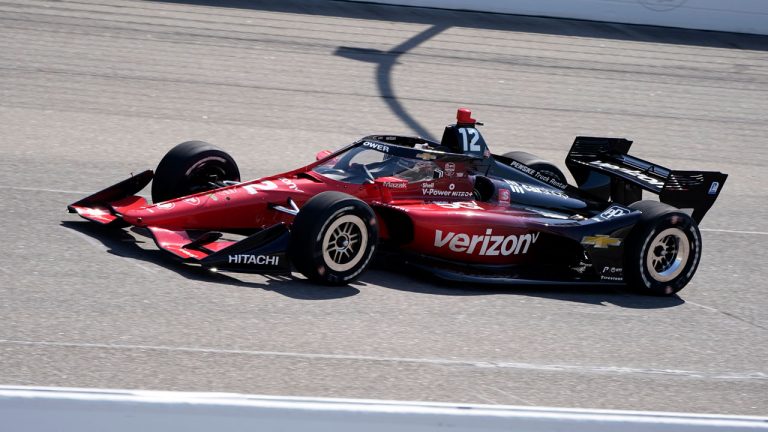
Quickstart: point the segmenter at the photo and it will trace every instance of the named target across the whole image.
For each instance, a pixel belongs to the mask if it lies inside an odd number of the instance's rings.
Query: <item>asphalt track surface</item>
[[[0,264],[0,384],[219,391],[270,394],[768,415],[768,302],[766,295],[768,229],[765,169],[768,164],[768,39],[754,36],[332,2],[183,2],[67,1],[0,1]],[[294,278],[203,274],[167,259],[143,236],[104,231],[64,212],[66,204],[141,170],[153,167],[173,144],[202,138],[228,149],[239,162],[244,178],[254,178],[309,163],[318,150],[338,147],[373,131],[438,136],[460,106],[469,106],[486,125],[482,131],[494,151],[530,150],[561,164],[574,135],[625,136],[635,140],[634,154],[676,168],[723,170],[731,175],[720,199],[702,224],[705,254],[695,279],[678,297],[654,299],[601,288],[445,286],[413,274],[374,269],[350,287],[325,288]]]

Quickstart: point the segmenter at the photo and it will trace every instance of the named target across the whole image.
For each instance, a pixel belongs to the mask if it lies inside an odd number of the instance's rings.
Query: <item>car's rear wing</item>
[[[628,155],[632,141],[620,138],[577,137],[566,158],[566,165],[573,175],[581,190],[603,199],[608,199],[625,204],[641,199],[641,190],[645,190],[659,195],[660,201],[681,209],[690,209],[695,220],[699,223],[717,198],[727,177],[726,173],[703,171],[677,171]]]

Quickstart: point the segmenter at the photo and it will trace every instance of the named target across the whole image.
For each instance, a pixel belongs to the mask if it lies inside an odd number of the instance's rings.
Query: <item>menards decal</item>
[[[470,235],[462,233],[448,232],[444,232],[441,230],[435,230],[435,237],[434,246],[438,248],[447,247],[454,252],[471,254],[475,253],[482,256],[496,256],[501,255],[506,256],[511,255],[526,254],[530,245],[536,242],[540,233],[536,232],[519,235],[493,235],[493,229],[486,229],[485,235]]]

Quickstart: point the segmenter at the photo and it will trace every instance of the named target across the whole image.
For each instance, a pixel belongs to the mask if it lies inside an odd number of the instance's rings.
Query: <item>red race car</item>
[[[145,227],[160,248],[187,262],[215,270],[286,274],[294,268],[313,281],[335,285],[352,282],[364,272],[378,251],[389,251],[407,262],[448,280],[511,284],[626,284],[648,294],[672,294],[683,288],[691,279],[700,260],[702,241],[697,225],[718,196],[728,175],[717,172],[674,171],[628,155],[631,141],[617,138],[577,137],[565,161],[578,186],[568,184],[565,176],[556,166],[524,151],[497,155],[490,152],[469,110],[459,109],[456,123],[446,127],[440,142],[415,137],[370,135],[334,152],[319,152],[315,162],[291,171],[242,183],[235,160],[219,148],[197,140],[176,145],[161,161],[154,173],[148,170],[68,206],[69,211],[100,224]],[[152,182],[152,203],[135,194]],[[660,201],[642,201],[642,190],[658,194]]]

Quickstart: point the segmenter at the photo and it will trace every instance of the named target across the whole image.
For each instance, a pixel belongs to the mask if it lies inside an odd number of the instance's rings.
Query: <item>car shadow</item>
[[[98,241],[107,249],[107,253],[121,257],[149,263],[174,272],[190,280],[210,283],[223,284],[240,287],[270,291],[298,300],[329,300],[349,297],[358,294],[360,290],[350,285],[338,287],[331,287],[319,285],[288,275],[261,275],[267,280],[263,282],[253,282],[235,277],[227,273],[213,272],[198,266],[190,265],[184,263],[170,254],[156,248],[153,240],[141,233],[141,229],[130,230],[105,226],[83,221],[62,221],[61,226],[78,232]]]
[[[631,309],[659,309],[675,307],[685,304],[684,300],[676,294],[671,296],[650,296],[633,293],[622,285],[604,285],[582,286],[554,285],[494,285],[445,281],[417,269],[411,268],[404,269],[402,265],[395,267],[392,263],[379,261],[373,268],[381,274],[375,281],[365,277],[361,279],[385,287],[408,292],[433,295],[457,296],[506,295],[526,297],[534,297],[552,300],[604,306],[611,305]],[[396,274],[398,277],[382,277],[383,274]],[[374,272],[368,271],[366,276]]]
[[[626,308],[641,309],[654,309],[674,307],[686,303],[679,296],[655,297],[636,295],[622,291],[620,286],[575,287],[571,286],[502,286],[458,283],[439,280],[421,271],[400,265],[395,267],[392,262],[380,260],[356,282],[347,286],[333,287],[315,284],[293,275],[262,275],[266,280],[262,282],[247,281],[230,273],[212,272],[201,267],[185,264],[171,255],[156,248],[152,239],[143,235],[142,229],[128,229],[108,227],[85,221],[62,221],[61,226],[87,236],[100,242],[109,253],[120,257],[149,263],[171,271],[189,280],[276,292],[286,297],[301,300],[332,300],[356,295],[369,284],[391,289],[429,295],[458,296],[511,295],[597,305],[613,305]]]

